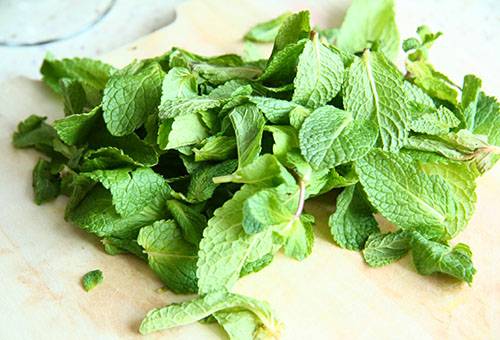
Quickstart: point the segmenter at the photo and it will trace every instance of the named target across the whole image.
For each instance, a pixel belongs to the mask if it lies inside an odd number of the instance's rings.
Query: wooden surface
[[[37,159],[36,152],[15,150],[10,146],[11,135],[18,121],[30,114],[46,115],[51,119],[62,116],[62,107],[58,100],[39,82],[18,78],[0,86],[0,321],[0,339],[128,339],[138,337],[137,330],[140,320],[149,309],[189,298],[155,291],[162,286],[145,264],[128,256],[107,256],[97,240],[63,221],[64,198],[40,207],[32,202],[31,171]],[[308,210],[316,215],[318,223],[313,254],[303,262],[299,262],[280,256],[263,271],[240,280],[235,291],[269,301],[285,325],[283,339],[495,339],[500,337],[500,285],[498,265],[500,261],[500,165],[493,171],[479,179],[477,211],[468,228],[455,241],[467,242],[474,251],[474,261],[478,271],[472,288],[441,276],[423,277],[416,273],[409,257],[384,268],[372,269],[366,266],[358,253],[340,249],[332,243],[326,225],[327,216],[333,209],[333,200],[307,206]],[[498,7],[480,9],[470,1],[454,1],[452,8],[430,1],[414,2],[401,1],[397,12],[399,26],[403,37],[410,35],[420,23],[426,23],[445,32],[445,36],[435,47],[432,56],[435,65],[459,81],[465,72],[474,72],[483,78],[486,89],[492,94],[500,94],[499,63],[494,52],[499,43]],[[172,25],[104,57],[106,61],[121,67],[132,59],[157,55],[175,45],[202,53],[242,52],[240,37],[254,23],[274,16],[286,9],[295,10],[306,8],[306,1],[200,1],[183,3],[178,10],[178,18]],[[314,1],[312,18],[315,24],[338,26],[349,1]],[[146,337],[176,339],[217,339],[223,334],[214,326],[195,324]],[[82,274],[97,268],[104,272],[105,282],[89,294],[79,284]]]

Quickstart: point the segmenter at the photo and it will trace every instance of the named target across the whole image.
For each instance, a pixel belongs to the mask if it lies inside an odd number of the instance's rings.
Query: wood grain
[[[10,146],[11,134],[19,120],[32,113],[47,115],[51,119],[62,116],[62,108],[57,99],[40,83],[24,79],[16,79],[0,87],[0,260],[0,339],[129,339],[138,337],[137,328],[141,319],[149,309],[189,298],[155,291],[162,286],[144,263],[127,256],[107,256],[97,240],[63,221],[64,198],[39,208],[32,201],[31,170],[38,157],[36,153],[16,150]],[[479,180],[477,211],[468,228],[455,240],[468,243],[474,251],[474,261],[478,270],[473,286],[469,287],[443,276],[422,277],[416,273],[408,257],[392,265],[377,269],[367,267],[358,253],[340,249],[332,243],[325,223],[334,205],[334,197],[307,205],[307,210],[317,215],[316,241],[312,255],[300,263],[279,255],[267,269],[239,281],[235,291],[270,301],[285,325],[283,339],[494,339],[500,337],[500,271],[500,214],[498,207],[500,192],[500,166]],[[273,17],[285,10],[311,9],[314,24],[338,26],[349,1],[199,1],[184,2],[178,9],[178,17],[173,24],[113,53],[103,56],[104,60],[121,67],[133,59],[157,56],[174,45],[205,54],[242,52],[241,36],[254,23]],[[403,36],[411,35],[417,25],[429,20],[447,33],[447,49],[437,49],[432,56],[435,64],[458,80],[470,64],[482,77],[487,88],[494,93],[500,93],[499,70],[486,52],[478,64],[478,54],[487,49],[489,38],[471,25],[467,29],[477,32],[476,40],[468,42],[470,53],[462,49],[460,22],[451,20],[441,22],[428,1],[419,6],[402,1],[398,10],[399,25]],[[152,339],[163,337],[171,339],[218,339],[222,334],[218,327],[195,324],[148,337]],[[103,285],[88,294],[80,288],[79,280],[84,273],[97,268],[102,269],[105,277]],[[466,8],[468,1],[456,1],[458,5]],[[450,61],[450,54],[457,57]]]

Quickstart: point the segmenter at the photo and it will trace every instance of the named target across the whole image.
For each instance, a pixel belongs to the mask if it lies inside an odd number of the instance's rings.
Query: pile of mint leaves
[[[159,57],[133,62],[120,70],[96,60],[46,58],[41,68],[44,82],[63,99],[65,116],[49,124],[44,117],[31,116],[20,123],[12,141],[17,148],[34,148],[44,154],[33,170],[33,186],[37,205],[64,195],[69,197],[64,218],[99,238],[108,254],[130,253],[146,261],[170,291],[181,294],[199,294],[195,299],[150,311],[139,328],[144,334],[198,321],[219,323],[231,339],[277,338],[282,326],[267,303],[231,292],[237,279],[266,267],[279,251],[299,261],[311,254],[314,240],[314,217],[304,212],[304,201],[335,190],[339,196],[330,203],[337,208],[328,221],[334,243],[343,248],[360,251],[369,267],[388,265],[411,252],[415,269],[421,274],[443,273],[471,284],[475,273],[470,247],[461,243],[451,246],[448,242],[465,228],[472,215],[476,201],[475,180],[498,161],[500,142],[500,114],[498,101],[481,91],[481,80],[473,75],[465,76],[460,86],[429,64],[429,48],[440,35],[423,26],[418,28],[418,36],[404,41],[402,46],[407,55],[405,75],[393,64],[400,47],[392,0],[354,0],[340,29],[311,29],[309,12],[287,13],[252,28],[245,36],[245,57],[231,54],[207,58],[176,47]],[[266,59],[254,59],[258,44],[273,43],[272,54]],[[396,231],[382,233],[374,216],[379,214],[396,226]]]

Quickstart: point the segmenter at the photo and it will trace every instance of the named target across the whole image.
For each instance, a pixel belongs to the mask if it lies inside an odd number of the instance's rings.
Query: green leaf
[[[458,187],[468,187],[470,179],[465,176],[455,176],[449,179],[445,174],[437,173],[429,174],[423,171],[420,163],[409,154],[395,154],[376,149],[357,161],[356,168],[357,173],[369,200],[378,211],[391,222],[404,229],[414,229],[430,237],[441,239],[450,239],[466,226],[468,218],[474,207],[474,202],[463,195],[457,195]]]
[[[175,293],[195,293],[197,290],[196,267],[197,255],[197,247],[184,240],[178,227],[174,221],[170,220],[163,220],[153,223],[152,225],[141,228],[137,240],[138,244],[143,247],[148,256],[148,261],[149,265],[167,287]]]
[[[82,285],[85,290],[87,292],[93,289],[98,285],[101,284],[104,278],[101,270],[94,270],[85,274],[82,278]]]
[[[161,105],[168,100],[173,100],[183,98],[192,98],[198,96],[198,89],[196,75],[192,73],[187,68],[181,67],[175,67],[170,69],[164,78],[162,84]]]
[[[325,106],[315,110],[311,115],[306,118],[299,132],[300,149],[303,156],[314,168],[329,168],[361,158],[373,148],[377,138],[377,128],[370,120],[354,119],[353,114],[336,108],[332,106]]]
[[[472,131],[475,125],[475,119],[482,81],[477,77],[473,75],[466,75],[463,82],[461,102],[461,107],[463,111],[465,123],[465,127]]]
[[[275,318],[270,308],[267,303],[248,297],[241,295],[220,291],[204,295],[192,300],[177,304],[172,304],[168,306],[150,311],[142,322],[139,331],[143,334],[148,334],[157,331],[188,324],[201,320],[219,311],[250,311],[259,321],[259,331],[254,335],[258,338],[270,338],[279,336],[279,332],[281,327],[279,323]]]
[[[268,131],[272,133],[274,141],[273,150],[273,154],[282,162],[286,160],[287,153],[294,149],[297,149],[299,146],[299,140],[297,130],[291,126],[285,125],[269,125],[265,127],[265,131]]]
[[[474,123],[473,133],[488,136],[488,143],[493,145],[500,146],[500,107],[496,99],[496,98],[488,96],[482,92],[479,95]]]
[[[187,114],[175,117],[170,128],[168,136],[168,142],[165,149],[176,149],[180,147],[196,144],[208,137],[208,132],[205,126],[202,122],[198,114],[194,113],[195,114]]]
[[[130,134],[144,123],[148,115],[155,113],[160,102],[162,81],[163,81],[164,73],[159,63],[143,61],[131,64],[125,68],[115,73],[109,80],[104,90],[104,94],[102,103],[103,111],[103,115],[107,128],[112,135],[117,136],[122,136]]]
[[[235,107],[229,115],[230,119],[235,132],[237,145],[238,157],[238,164],[239,168],[243,167],[253,162],[259,154],[261,150],[261,142],[265,120],[256,106],[251,104],[247,104]]]
[[[245,185],[229,200],[225,202],[223,206],[216,210],[213,217],[208,222],[208,226],[204,232],[204,236],[200,244],[199,256],[197,273],[199,289],[199,294],[204,294],[218,291],[222,289],[230,289],[238,279],[241,271],[251,252],[256,250],[253,248],[260,243],[265,238],[270,236],[266,233],[259,233],[250,235],[246,233],[242,226],[243,212],[243,205],[246,199],[258,191],[258,187]]]
[[[398,260],[408,253],[410,246],[410,241],[411,239],[408,233],[403,231],[397,231],[399,232],[381,233],[374,233],[369,236],[365,244],[363,251],[363,256],[367,264],[372,267],[378,267],[386,265]]]
[[[334,98],[341,88],[344,78],[344,66],[340,57],[332,50],[322,44],[316,35],[313,40],[307,41],[303,51],[299,58],[297,69],[297,74],[294,80],[294,85],[295,89],[293,95],[292,100],[297,103],[312,109],[315,109],[324,105]]]
[[[100,184],[92,188],[81,201],[72,209],[67,213],[67,219],[81,228],[100,237],[130,238],[135,236],[140,228],[164,217],[166,213],[165,199],[156,197],[135,214],[124,217],[117,212],[113,204],[111,193]]]
[[[222,176],[212,179],[216,183],[223,183],[227,182],[242,183],[256,185],[263,187],[276,186],[283,183],[294,184],[295,180],[285,168],[281,164],[274,155],[268,154],[264,154],[256,159],[255,161],[244,167],[239,169],[234,173],[228,176]]]
[[[221,161],[236,157],[236,140],[234,137],[226,136],[213,136],[205,140],[201,148],[193,148],[195,156],[195,161],[199,162],[204,161]]]
[[[280,27],[275,39],[273,49],[270,60],[274,58],[277,53],[287,47],[288,45],[293,44],[303,39],[308,38],[311,30],[310,25],[310,15],[309,11],[302,11],[291,15],[287,17]]]
[[[80,145],[85,143],[90,133],[95,127],[102,114],[101,106],[97,106],[88,113],[74,114],[58,120],[54,121],[54,127],[62,141],[69,145]]]
[[[219,184],[213,181],[214,178],[220,176],[228,175],[235,170],[237,165],[235,160],[229,160],[224,162],[212,165],[201,166],[193,172],[192,177],[187,190],[187,199],[191,202],[202,202],[211,198],[215,190]]]
[[[193,71],[197,73],[201,77],[206,80],[212,84],[222,84],[228,81],[237,79],[248,80],[252,80],[257,78],[262,74],[262,69],[258,67],[250,65],[229,67],[230,66],[219,66],[202,63],[200,64],[195,64],[193,67]]]
[[[33,148],[50,156],[53,154],[53,139],[58,137],[55,129],[44,121],[48,118],[34,115],[31,115],[23,121],[19,123],[16,130],[13,135],[13,145],[17,148]]]
[[[113,67],[100,61],[84,58],[67,58],[59,60],[55,59],[51,56],[47,55],[44,60],[40,70],[42,76],[42,80],[54,91],[58,93],[62,92],[59,81],[63,78],[68,78],[80,82],[86,89],[86,91],[99,91],[103,90],[107,83],[110,76],[115,70]]]
[[[52,171],[52,164],[44,159],[39,159],[33,170],[33,182],[32,182],[34,193],[34,199],[36,204],[40,204],[54,200],[60,193],[61,184],[61,180],[58,173],[54,174]]]
[[[412,120],[409,125],[410,129],[416,132],[421,133],[436,135],[445,134],[449,132],[451,128],[457,127],[460,123],[460,120],[456,117],[452,111],[441,105],[436,111],[432,112],[426,113],[422,115],[416,119]]]
[[[412,236],[411,244],[413,261],[418,272],[423,275],[430,275],[437,272],[444,273],[471,284],[476,270],[473,266],[472,259],[472,253],[469,247],[461,242],[453,248],[445,244],[440,243],[428,240],[418,233],[414,232]]]
[[[266,228],[276,225],[288,222],[293,218],[293,213],[291,207],[297,206],[297,196],[294,191],[294,187],[282,185],[275,188],[264,189],[251,196],[244,202],[243,209],[243,217],[242,224],[243,228],[247,234],[254,234],[260,232]]]
[[[344,91],[343,103],[345,110],[353,113],[355,120],[364,119],[370,119],[378,126],[381,142],[385,150],[397,151],[403,146],[408,134],[407,126],[409,121],[406,92],[403,86],[403,75],[380,53],[372,53],[366,50],[361,58],[357,58],[349,68]]]
[[[116,255],[129,253],[134,255],[143,260],[147,261],[147,255],[143,252],[143,248],[138,244],[136,239],[124,239],[112,237],[107,237],[100,240],[104,247],[105,252],[110,255]]]
[[[99,170],[83,174],[90,178],[101,183],[106,188],[110,190],[113,198],[113,203],[118,213],[124,217],[129,217],[139,213],[151,202],[158,199],[165,201],[170,195],[171,189],[161,175],[157,174],[151,168],[140,168],[133,171],[127,169],[105,170]]]
[[[396,26],[395,17],[394,0],[354,0],[347,12],[339,32],[337,42],[338,47],[351,53],[360,52],[367,48],[373,47],[378,44],[378,49],[386,55],[390,59],[396,59],[399,48],[399,33]]]
[[[287,124],[289,120],[289,115],[291,111],[299,106],[298,104],[284,100],[266,97],[251,97],[250,100],[252,103],[256,104],[258,109],[262,111],[267,120],[275,124]]]
[[[284,245],[284,254],[297,260],[301,261],[311,254],[314,241],[313,227],[315,220],[313,215],[303,214],[298,218],[294,218],[289,226],[289,229],[281,232],[287,235]]]
[[[244,36],[244,40],[263,43],[270,42],[274,41],[283,22],[293,14],[290,12],[285,12],[279,16],[270,20],[260,23],[252,27]]]
[[[73,79],[67,78],[61,78],[59,81],[59,85],[60,87],[64,105],[64,111],[66,115],[78,114],[82,114],[87,105],[87,100],[85,91],[83,87],[79,81]]]
[[[207,224],[207,220],[206,217],[192,207],[182,203],[176,200],[166,200],[167,208],[175,221],[176,221],[180,229],[185,240],[198,247],[198,245],[202,238],[203,231]]]
[[[255,315],[249,311],[233,311],[227,312],[221,311],[213,314],[213,315],[217,321],[223,328],[229,337],[230,340],[253,340],[255,332],[257,331],[259,326],[259,322]]]
[[[295,76],[298,62],[305,45],[306,39],[287,45],[272,56],[269,60],[264,71],[258,80],[262,81],[263,83],[275,86],[287,85],[292,82]]]
[[[330,216],[329,221],[330,231],[335,241],[340,247],[352,250],[359,250],[363,249],[365,243],[370,235],[379,231],[378,224],[373,215],[374,212],[367,200],[364,193],[358,185],[353,185],[345,188],[337,198],[336,211]]]
[[[454,87],[454,85],[449,78],[434,69],[432,65],[424,61],[414,61],[416,62],[406,61],[406,67],[411,79],[430,96],[437,99],[451,103],[453,105],[457,105],[457,96],[458,94]]]
[[[182,99],[176,99],[164,100],[159,107],[159,116],[161,120],[163,120],[186,114],[193,114],[197,113],[201,111],[219,107],[225,103],[225,99],[218,98],[214,98],[207,96],[199,96],[197,97],[188,98]]]

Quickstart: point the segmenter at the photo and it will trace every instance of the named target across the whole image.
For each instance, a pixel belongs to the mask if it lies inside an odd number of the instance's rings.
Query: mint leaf
[[[64,118],[54,121],[54,127],[62,141],[69,145],[79,145],[85,143],[91,131],[95,126],[102,113],[101,107],[97,105],[94,109],[87,113],[73,114]]]
[[[46,123],[45,122],[47,118],[34,115],[31,115],[23,121],[18,124],[17,130],[13,135],[13,145],[17,148],[34,148],[39,151],[52,156],[53,150],[53,139],[58,137],[53,127]]]
[[[428,174],[422,171],[419,163],[407,154],[394,154],[375,149],[357,162],[356,167],[357,173],[370,202],[386,218],[403,229],[414,229],[430,237],[441,239],[448,239],[453,236],[466,225],[469,212],[473,207],[473,202],[468,198],[456,195],[455,186],[467,185],[467,179],[460,177],[449,179],[445,176],[439,176]]]
[[[242,226],[246,233],[251,234],[257,233],[268,227],[288,222],[293,218],[293,213],[291,207],[296,207],[298,197],[295,193],[294,187],[284,186],[280,186],[275,188],[264,189],[247,198],[243,206],[243,215]]]
[[[348,10],[339,31],[337,41],[338,47],[352,53],[360,52],[367,48],[378,46],[378,49],[386,55],[390,59],[395,59],[397,55],[399,47],[399,35],[395,20],[394,0],[379,0],[375,1],[369,0],[354,0]]]
[[[58,60],[47,54],[40,69],[42,75],[42,79],[51,89],[57,93],[61,93],[62,92],[59,81],[64,78],[66,78],[80,82],[86,89],[86,91],[100,91],[104,89],[109,78],[115,71],[113,67],[100,61],[84,58],[67,58]]]
[[[113,136],[123,136],[131,133],[145,122],[147,115],[155,113],[156,109],[160,102],[161,93],[160,88],[163,80],[164,74],[159,64],[154,62],[136,62],[117,72],[110,78],[104,90],[104,94],[102,104],[104,114],[103,115],[107,128]]]
[[[306,41],[307,40],[303,39],[285,46],[274,54],[268,62],[262,74],[258,80],[270,85],[277,86],[289,84],[294,79],[299,58],[304,48]]]
[[[396,232],[384,233],[374,233],[369,236],[365,244],[363,251],[363,256],[367,264],[372,267],[380,267],[389,264],[398,260],[408,253],[410,246],[411,237],[407,232],[401,231]]]
[[[217,321],[223,328],[229,337],[229,339],[237,340],[254,340],[254,333],[259,329],[259,323],[254,314],[248,311],[235,311],[227,312],[222,311],[212,314]]]
[[[163,178],[152,170],[148,168],[140,168],[133,171],[128,169],[106,170],[98,170],[85,174],[90,178],[101,183],[105,188],[109,189],[113,198],[113,203],[118,213],[124,217],[132,216],[138,213],[151,202],[158,199],[164,201],[169,197],[171,189]]]
[[[407,61],[406,66],[410,79],[421,88],[429,95],[434,98],[451,103],[453,105],[457,104],[457,93],[451,80],[443,74],[435,70],[432,65],[424,61],[418,60],[420,61]]]
[[[228,175],[235,170],[237,165],[235,160],[229,160],[212,166],[201,166],[194,171],[187,190],[187,199],[192,202],[201,202],[210,199],[219,184],[212,179],[221,176]]]
[[[206,217],[192,207],[182,203],[176,200],[166,200],[167,208],[175,221],[176,221],[182,233],[184,239],[197,247],[202,238],[203,231],[207,224],[207,220]]]
[[[245,166],[254,161],[261,151],[261,140],[265,123],[265,121],[262,115],[255,105],[247,104],[235,107],[229,115],[236,137],[238,156],[238,164],[240,168]]]
[[[260,23],[252,27],[244,36],[244,40],[263,43],[269,42],[273,42],[276,37],[281,26],[284,21],[293,14],[290,12],[285,12],[279,16],[268,21]]]
[[[214,216],[208,221],[208,226],[205,230],[198,255],[197,272],[199,291],[200,294],[204,294],[217,291],[223,289],[230,289],[238,279],[241,271],[250,253],[256,245],[269,235],[265,233],[259,233],[250,235],[245,232],[242,225],[243,213],[243,205],[246,199],[258,191],[258,188],[246,185],[221,207],[214,212]]]
[[[410,129],[416,132],[421,133],[436,135],[445,134],[449,132],[451,128],[455,128],[460,124],[460,120],[455,116],[456,115],[444,106],[440,106],[437,110],[432,112],[426,113],[422,115],[416,119],[412,120],[409,125]]]
[[[300,130],[299,135],[300,146],[301,152],[305,159],[315,168],[321,168],[325,167],[329,168],[361,158],[374,146],[377,136],[377,130],[375,125],[369,121],[359,119],[355,120],[353,116],[350,112],[343,111],[332,106],[325,106],[315,110],[310,116],[305,119]]]
[[[67,78],[61,78],[59,81],[59,85],[60,87],[64,105],[64,111],[66,115],[78,114],[82,113],[88,104],[87,101],[85,90],[79,81],[73,79]]]
[[[355,119],[371,119],[378,127],[382,145],[385,150],[397,151],[402,147],[408,135],[407,127],[409,119],[402,74],[381,54],[366,50],[361,58],[356,58],[348,70],[343,99],[345,110],[352,112]]]
[[[167,287],[175,293],[193,293],[197,291],[196,267],[197,255],[197,247],[184,240],[178,227],[174,221],[170,220],[162,220],[156,222],[149,226],[143,227],[140,231],[137,240],[138,244],[143,247],[148,256],[148,261],[149,265]]]
[[[159,109],[159,117],[163,120],[186,114],[194,114],[204,110],[215,108],[222,106],[225,102],[225,100],[218,98],[212,98],[208,96],[200,96],[196,97],[181,99],[167,99],[161,102],[161,104],[158,109]]]
[[[461,102],[461,106],[464,115],[465,125],[469,130],[473,130],[475,125],[475,119],[482,81],[474,75],[466,75],[463,82]]]
[[[103,275],[102,271],[98,270],[94,270],[87,273],[82,277],[82,285],[85,290],[87,292],[93,289],[102,282],[104,278]]]
[[[429,275],[438,272],[444,273],[471,284],[476,270],[473,265],[472,260],[472,253],[469,247],[461,242],[453,248],[445,244],[440,243],[428,240],[417,232],[412,234],[412,241],[411,241],[413,261],[418,272],[423,275]]]
[[[200,142],[208,137],[208,132],[205,126],[201,120],[198,114],[194,113],[195,114],[187,114],[175,117],[169,130],[168,137],[168,141],[165,147],[167,149],[174,149],[195,144]]]
[[[206,139],[203,143],[201,148],[192,148],[195,155],[195,161],[199,162],[204,161],[220,161],[225,160],[236,157],[236,140],[234,137],[226,136],[214,136]]]
[[[277,53],[285,48],[289,45],[298,42],[298,41],[309,37],[310,30],[311,30],[309,21],[310,19],[310,15],[309,11],[302,11],[291,15],[287,17],[280,27],[275,39],[274,44],[273,50],[270,59],[272,61],[276,54]]]
[[[257,105],[257,108],[262,111],[267,120],[273,123],[278,124],[286,124],[289,120],[289,113],[293,110],[300,105],[287,101],[273,98],[263,97],[251,97],[250,101]]]
[[[267,303],[248,297],[242,295],[219,291],[202,296],[190,301],[172,305],[150,311],[142,322],[140,328],[141,334],[148,334],[157,331],[188,324],[201,320],[219,311],[250,311],[259,321],[259,329],[255,336],[265,337],[265,335],[275,337],[279,335],[280,324],[275,318],[270,308]]]
[[[281,231],[283,233],[287,235],[287,237],[283,247],[285,255],[300,261],[304,259],[311,254],[314,241],[313,227],[315,219],[312,215],[303,214],[298,218],[293,219],[291,224],[286,226],[290,229]]]
[[[368,202],[360,187],[356,185],[353,185],[345,188],[337,198],[337,202],[336,211],[330,216],[329,221],[330,231],[335,241],[340,247],[352,250],[361,250],[370,235],[379,231],[378,224],[373,215],[374,211]]]
[[[192,98],[197,96],[198,92],[196,75],[190,71],[186,68],[182,67],[174,67],[170,69],[163,79],[161,93],[161,105],[168,100],[172,100],[182,98]]]
[[[307,41],[303,51],[300,56],[297,68],[297,74],[294,81],[295,90],[292,99],[293,101],[309,108],[314,109],[324,105],[332,99],[339,92],[344,79],[344,66],[340,57],[330,49],[322,44],[316,34],[312,41]]]
[[[44,159],[39,159],[33,170],[33,187],[35,198],[35,203],[40,205],[40,204],[54,200],[58,196],[59,196],[61,184],[61,180],[57,171],[54,175],[52,168],[52,164]]]

